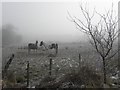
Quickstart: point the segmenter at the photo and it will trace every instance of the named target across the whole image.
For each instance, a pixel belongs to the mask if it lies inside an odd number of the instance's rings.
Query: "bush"
[[[23,85],[25,81],[26,81],[24,76],[20,74],[15,74],[14,71],[8,70],[8,71],[3,79],[4,84],[3,82],[3,88],[12,88],[21,87],[22,85],[22,83]]]
[[[74,86],[77,87],[75,86],[80,87],[84,85],[84,87],[89,87],[87,88],[94,87],[92,88],[101,87],[102,83],[102,76],[99,74],[94,70],[93,69],[86,66],[82,66],[84,67],[81,67],[79,71],[75,73],[76,72],[73,72],[66,74],[63,80],[65,81],[63,82],[71,82],[73,84],[73,88]]]
[[[46,77],[42,80],[41,81],[39,85],[38,84],[37,88],[98,88],[102,87],[102,78],[101,74],[100,74],[96,71],[93,69],[86,66],[83,66],[83,68],[82,66],[78,72],[71,72],[66,74],[62,77],[59,77],[55,78],[51,76],[52,77]]]
[[[4,87],[7,88],[5,87],[9,88],[14,87],[14,86],[16,83],[16,77],[13,71],[8,71],[5,75],[3,79],[4,84],[3,87]]]
[[[21,75],[17,76],[16,75],[16,79],[17,83],[21,83],[25,82],[25,77]]]

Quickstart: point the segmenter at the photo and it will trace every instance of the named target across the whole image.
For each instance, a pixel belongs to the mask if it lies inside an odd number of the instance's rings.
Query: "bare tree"
[[[74,22],[78,30],[82,31],[83,32],[89,36],[90,42],[97,52],[101,57],[101,59],[103,63],[103,68],[104,78],[104,82],[106,85],[106,60],[108,60],[115,56],[117,54],[118,50],[118,49],[113,52],[113,47],[114,43],[118,38],[118,30],[117,26],[118,20],[117,15],[115,16],[114,17],[113,4],[111,10],[108,10],[105,14],[101,14],[99,13],[94,9],[92,13],[92,16],[89,12],[86,8],[86,6],[84,9],[82,5],[80,5],[80,8],[82,12],[83,17],[84,15],[84,22],[83,20],[82,22],[83,18],[81,19],[78,18],[74,16],[74,17],[69,14],[69,11],[68,13],[71,21]],[[96,14],[99,18],[96,19],[98,20],[94,20],[95,16]]]

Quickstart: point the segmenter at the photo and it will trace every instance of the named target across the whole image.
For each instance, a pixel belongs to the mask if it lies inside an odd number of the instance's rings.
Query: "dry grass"
[[[84,85],[84,88],[98,88],[102,87],[102,77],[99,73],[94,70],[89,68],[90,67],[84,66],[83,67],[82,66],[78,72],[73,72],[73,71],[70,73],[65,74],[63,77],[53,77],[47,76],[43,79],[41,80],[39,86],[38,84],[37,88],[82,88]]]
[[[16,80],[17,80],[16,82],[22,85],[26,85],[26,81],[25,83],[26,77],[26,65],[28,60],[30,63],[30,86],[34,86],[39,84],[39,82],[44,83],[38,86],[41,87],[67,87],[72,82],[72,84],[76,86],[73,87],[81,87],[81,85],[85,85],[87,87],[100,87],[102,81],[101,80],[101,74],[97,74],[97,72],[96,70],[100,71],[101,69],[101,62],[99,59],[99,57],[92,48],[87,45],[81,46],[75,44],[75,47],[73,44],[71,45],[60,46],[57,56],[52,57],[53,61],[52,68],[52,77],[48,76],[49,74],[49,61],[51,57],[54,53],[54,50],[49,51],[49,53],[45,51],[39,50],[37,52],[33,51],[29,54],[27,49],[19,49],[15,48],[11,49],[7,48],[6,51],[4,48],[3,59],[3,60],[7,60],[7,59],[11,53],[15,53],[15,57],[12,62],[9,68],[10,71],[11,69],[14,73],[15,71]],[[82,61],[80,66],[79,65],[79,56],[78,58],[79,53],[80,53],[82,57]],[[86,65],[92,67],[92,68],[87,67],[83,67]],[[49,81],[50,81],[50,83],[46,83]],[[57,83],[54,82],[57,81]],[[64,84],[61,83],[64,82]],[[67,50],[66,48],[67,46]],[[80,68],[78,67],[82,67]]]

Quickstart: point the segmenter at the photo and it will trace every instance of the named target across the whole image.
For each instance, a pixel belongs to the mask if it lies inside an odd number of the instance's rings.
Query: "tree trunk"
[[[104,80],[104,84],[106,84],[106,64],[105,59],[106,58],[102,57],[103,61],[103,74],[104,72],[103,76]]]

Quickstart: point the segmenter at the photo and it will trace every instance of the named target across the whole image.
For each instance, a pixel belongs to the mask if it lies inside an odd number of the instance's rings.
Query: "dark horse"
[[[29,43],[28,46],[28,51],[29,53],[31,49],[36,50],[36,52],[38,48],[38,44],[37,46],[38,42],[37,40],[35,44],[33,43]]]
[[[57,55],[58,51],[58,44],[56,43],[52,43],[51,45],[47,46],[46,45],[42,40],[40,43],[40,46],[44,46],[46,50],[51,49],[55,49]]]

